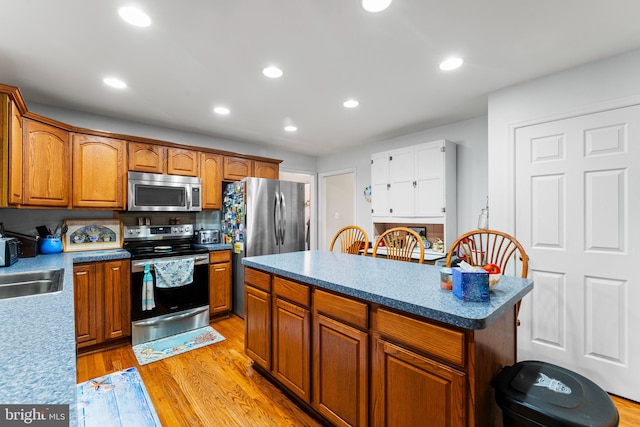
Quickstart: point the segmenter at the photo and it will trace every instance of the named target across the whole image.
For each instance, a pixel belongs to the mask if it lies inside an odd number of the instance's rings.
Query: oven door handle
[[[142,262],[133,262],[131,266],[132,266],[132,272],[138,272],[143,271],[144,266],[148,263],[153,270],[153,260],[147,260]],[[195,265],[209,264],[209,255],[201,255],[194,257]],[[160,257],[159,260],[163,260]],[[170,259],[169,257],[164,259]]]
[[[135,322],[135,326],[153,326],[175,321],[194,316],[204,311],[208,311],[209,307],[207,306],[193,309],[186,312],[174,315],[164,316],[161,318],[152,320],[144,321],[139,321]]]

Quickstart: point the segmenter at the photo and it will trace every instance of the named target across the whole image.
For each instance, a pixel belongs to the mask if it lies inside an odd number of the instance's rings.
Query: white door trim
[[[340,170],[318,173],[318,190],[319,196],[318,211],[319,215],[318,244],[317,248],[322,248],[327,247],[329,242],[325,242],[326,227],[327,219],[325,215],[320,213],[324,213],[326,206],[326,189],[325,178],[333,176],[351,173],[353,177],[353,181],[354,189],[355,191],[357,180],[355,168],[349,168]],[[356,219],[356,201],[357,203],[356,194],[354,190],[354,212],[353,222],[355,225]]]

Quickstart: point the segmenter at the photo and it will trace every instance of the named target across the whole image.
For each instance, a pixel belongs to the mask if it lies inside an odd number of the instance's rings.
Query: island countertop
[[[281,254],[247,257],[242,260],[244,265],[322,288],[424,317],[468,329],[484,329],[510,309],[529,292],[533,289],[533,280],[506,276],[502,276],[498,285],[490,294],[490,302],[464,302],[453,295],[451,291],[440,290],[440,267],[430,265],[398,261],[355,255],[314,250]]]

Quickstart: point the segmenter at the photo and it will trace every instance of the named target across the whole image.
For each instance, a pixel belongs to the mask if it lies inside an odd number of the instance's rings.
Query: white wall
[[[501,90],[490,95],[488,105],[488,149],[489,191],[491,226],[510,233],[514,232],[513,161],[513,128],[519,125],[543,121],[547,118],[555,119],[564,116],[587,113],[597,106],[619,106],[628,102],[637,102],[640,95],[640,49],[628,53],[592,63]]]
[[[363,194],[365,187],[371,184],[370,154],[438,140],[447,139],[457,144],[457,226],[458,234],[476,228],[478,216],[482,207],[486,206],[487,188],[487,117],[480,117],[418,132],[374,143],[318,158],[318,172],[322,173],[343,170],[352,168],[356,170],[356,224],[364,228],[368,235],[373,235],[371,212],[371,204],[366,201]]]
[[[279,159],[283,160],[279,167],[300,172],[316,172],[316,157],[293,153],[287,151],[269,148],[255,144],[218,138],[166,128],[101,116],[34,103],[25,100],[29,111],[70,125],[95,130],[101,130],[113,133],[149,138],[174,143],[223,150],[243,154]]]

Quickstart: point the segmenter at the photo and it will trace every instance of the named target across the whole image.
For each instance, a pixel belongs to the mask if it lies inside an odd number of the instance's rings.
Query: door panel
[[[305,250],[305,218],[304,207],[305,199],[304,184],[295,182],[284,181],[280,181],[280,191],[283,205],[282,214],[282,224],[284,241],[280,244],[280,253],[300,251]]]
[[[276,214],[275,205],[279,187],[278,181],[258,178],[246,178],[246,193],[245,197],[246,209],[246,227],[245,231],[246,235],[246,256],[254,256],[278,253],[280,248],[276,243],[276,230],[274,224],[276,220]]]
[[[608,391],[635,400],[640,400],[640,336],[636,333],[640,325],[640,312],[632,305],[640,299],[640,283],[633,271],[635,261],[640,255],[638,245],[631,245],[630,237],[640,235],[638,220],[640,212],[640,105],[612,110],[519,128],[515,133],[516,209],[516,237],[525,247],[530,258],[530,275],[535,283],[534,291],[524,299],[520,315],[522,324],[518,332],[518,355],[520,360],[529,359],[548,361],[575,371],[591,379]]]

